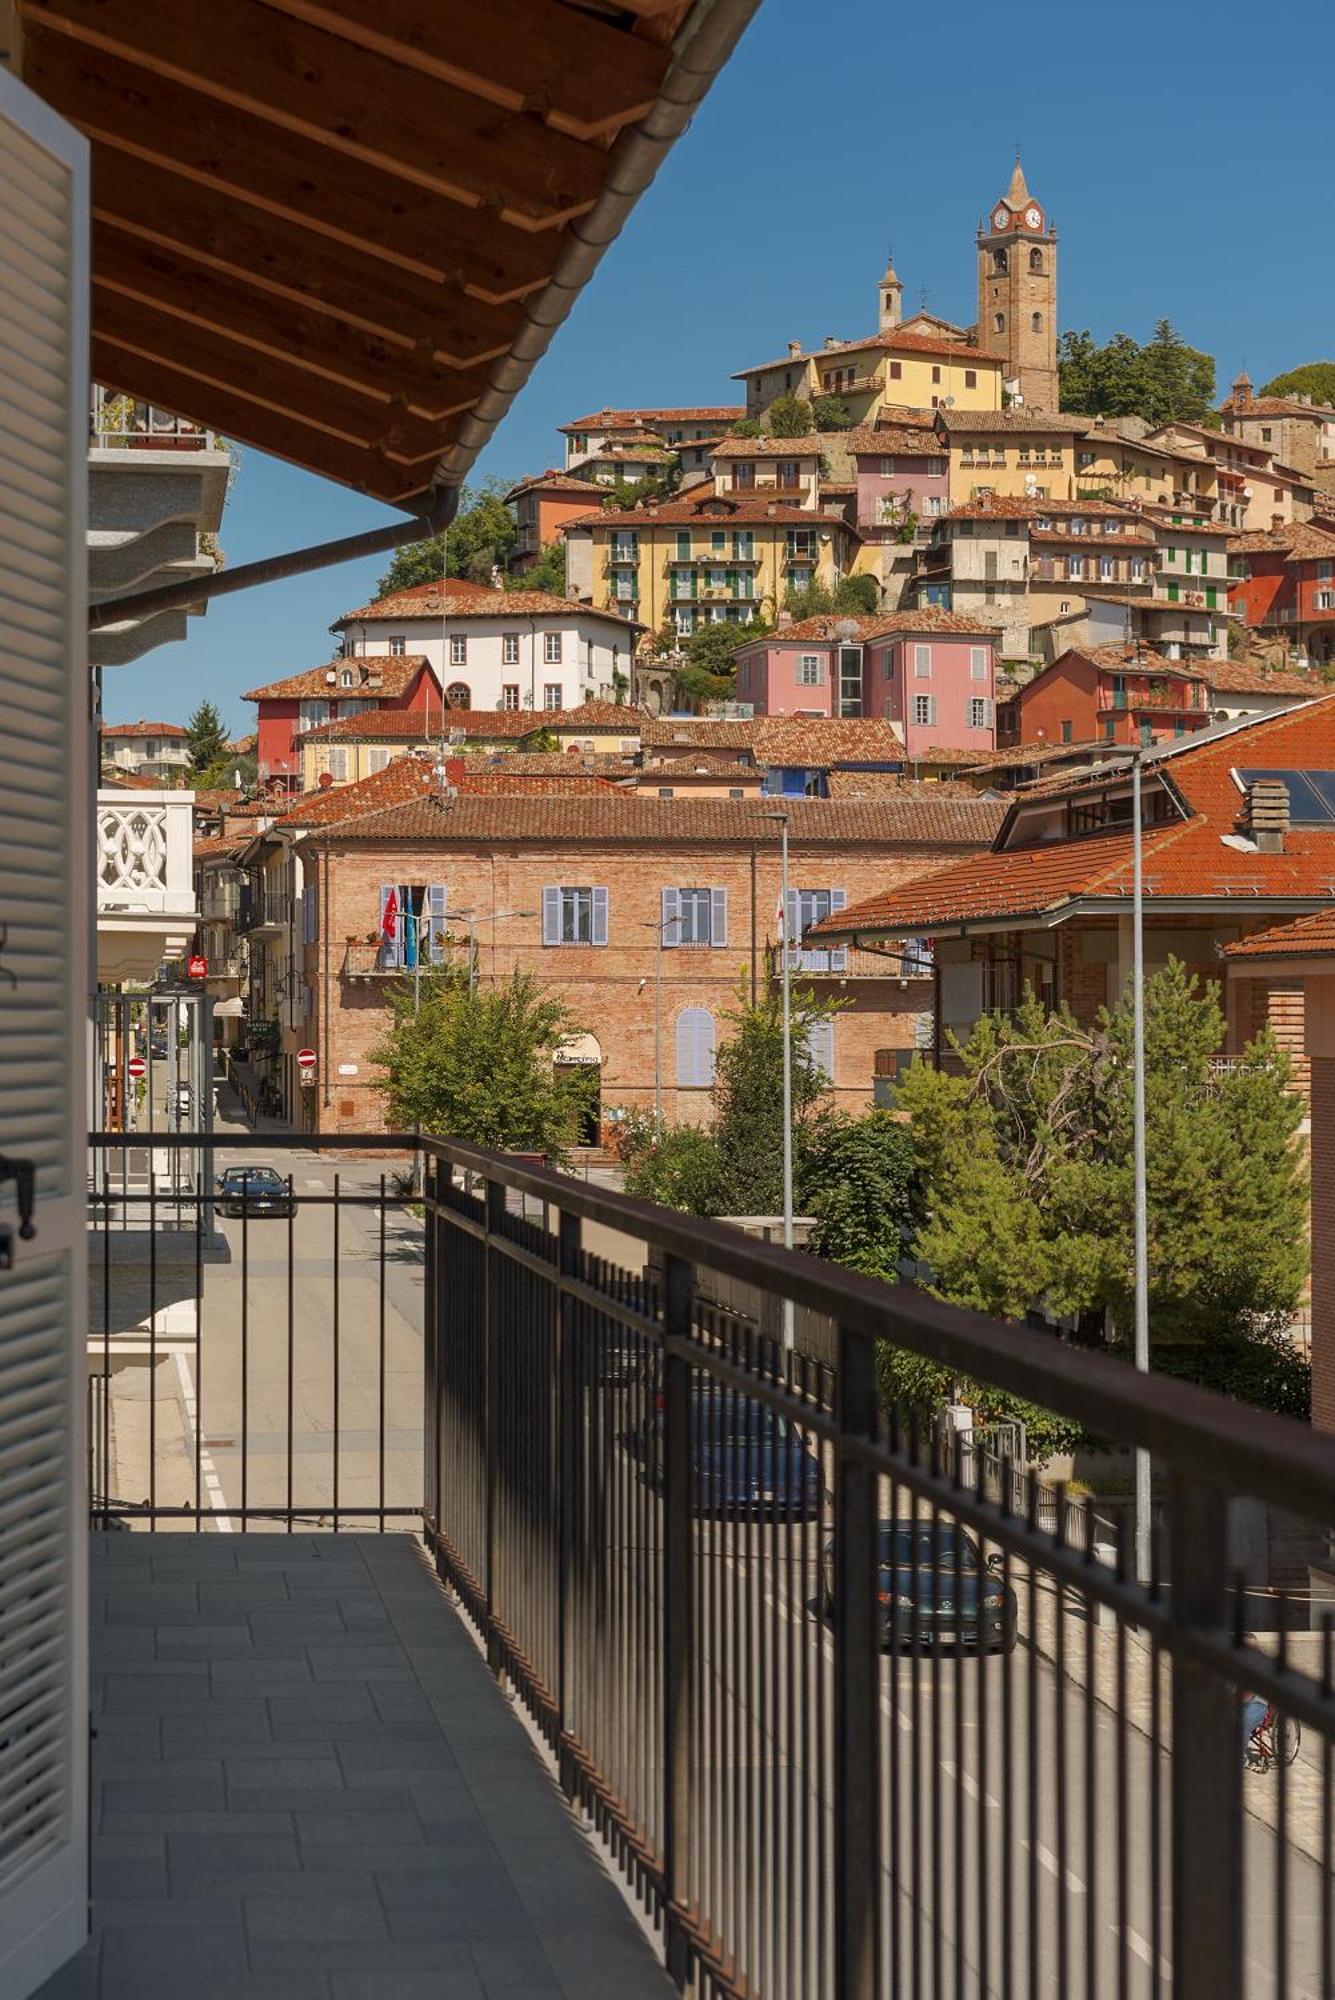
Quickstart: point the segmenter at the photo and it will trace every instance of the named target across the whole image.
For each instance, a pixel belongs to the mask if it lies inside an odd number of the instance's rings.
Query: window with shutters
[[[841,887],[827,888],[800,888],[790,892],[788,919],[791,969],[816,973],[840,972],[847,969],[848,953],[845,947],[830,947],[804,942],[810,929],[825,918],[842,911],[846,905],[846,890]]]
[[[916,726],[925,727],[935,725],[937,718],[937,705],[935,696],[917,695],[913,697],[913,721]]]
[[[986,729],[991,725],[991,702],[984,698],[972,698],[969,702],[968,724],[971,729]]]
[[[444,884],[394,884],[379,887],[378,928],[380,939],[379,965],[382,970],[413,969],[420,964],[443,963],[445,955],[448,901]]]
[[[562,640],[563,636],[560,631],[544,633],[544,662],[549,665],[562,663]]]
[[[319,937],[319,902],[318,879],[312,871],[304,880],[301,901],[302,923],[302,942],[308,944],[317,942]]]
[[[520,689],[518,684],[502,684],[502,708],[507,711],[517,711],[520,706]]]
[[[665,888],[661,892],[660,920],[665,949],[686,946],[721,948],[727,944],[727,892],[724,888],[701,887]]]
[[[331,746],[321,753],[321,767],[326,774],[337,783],[347,782],[348,772],[348,749],[344,746]]]
[[[449,661],[452,666],[461,666],[467,664],[468,650],[467,636],[460,634],[450,635],[449,646]]]
[[[970,647],[970,676],[973,681],[985,681],[988,677],[988,648],[979,646]]]
[[[924,644],[914,644],[914,673],[916,678],[927,678],[931,677],[932,661],[932,649],[930,645]]]
[[[798,682],[799,686],[820,686],[823,681],[823,664],[820,655],[801,655],[799,659]]]
[[[404,635],[390,635],[386,642],[387,653],[391,656],[404,656],[406,652],[406,640]]]
[[[367,751],[367,766],[368,774],[374,774],[386,768],[391,760],[393,754],[390,749],[383,747],[370,747]]]
[[[324,725],[330,718],[329,702],[323,698],[318,700],[302,700],[299,705],[299,729],[303,731]]]
[[[608,892],[605,887],[550,885],[543,890],[543,946],[606,946],[608,939]]]
[[[687,1007],[678,1015],[676,1026],[676,1079],[678,1087],[705,1089],[712,1087],[715,1077],[716,1028],[713,1015],[707,1008]]]

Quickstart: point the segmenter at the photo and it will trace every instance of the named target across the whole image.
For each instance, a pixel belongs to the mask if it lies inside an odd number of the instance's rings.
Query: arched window
[[[1031,273],[1041,274],[1044,268],[1041,249],[1031,248],[1029,255],[1029,269]]]
[[[714,1017],[708,1009],[688,1006],[678,1016],[676,1026],[676,1069],[678,1086],[688,1088],[710,1088],[714,1083],[716,1034]]]
[[[447,703],[454,708],[467,709],[471,707],[471,691],[467,684],[460,682],[454,682],[447,687],[446,694]]]
[[[994,317],[994,331],[1001,334],[1005,329],[1005,314],[998,312]]]
[[[350,689],[354,684],[354,677],[353,672],[349,669],[343,669],[340,674],[340,686]]]
[[[1031,316],[1031,330],[1035,333],[1041,333],[1043,329],[1043,322],[1041,312],[1034,311]]]
[[[1008,271],[1008,252],[1006,248],[1002,247],[994,250],[994,271],[996,275],[1006,275]]]

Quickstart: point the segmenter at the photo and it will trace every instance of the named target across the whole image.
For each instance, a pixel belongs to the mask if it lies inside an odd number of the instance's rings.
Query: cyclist
[[[1269,1706],[1265,1699],[1250,1692],[1244,1692],[1241,1705],[1242,1725],[1242,1747],[1245,1762],[1252,1765],[1262,1760],[1256,1744],[1256,1738],[1265,1721]]]

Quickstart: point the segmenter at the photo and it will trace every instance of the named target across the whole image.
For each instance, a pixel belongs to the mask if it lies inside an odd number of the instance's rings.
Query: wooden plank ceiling
[[[688,0],[632,0],[616,7],[559,0],[81,0],[19,0],[23,80],[92,141],[93,374],[97,380],[399,506],[423,506],[437,465],[519,332],[527,301],[549,281],[572,223],[597,202],[615,137],[654,104]]]

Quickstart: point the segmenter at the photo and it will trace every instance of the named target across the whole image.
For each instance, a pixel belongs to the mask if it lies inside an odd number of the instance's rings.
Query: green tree
[[[791,392],[784,392],[778,396],[770,406],[767,415],[770,434],[776,437],[793,437],[810,435],[814,429],[813,408],[811,403]]]
[[[786,590],[783,602],[783,609],[788,612],[794,621],[830,614],[834,608],[833,594],[825,584],[814,582],[801,590]]]
[[[524,571],[510,573],[505,580],[505,588],[510,591],[544,591],[564,598],[567,590],[567,549],[563,538],[544,546],[534,563]]]
[[[910,1116],[927,1198],[915,1246],[941,1296],[1012,1320],[1039,1306],[1054,1316],[1074,1315],[1126,1350],[1133,1324],[1133,1171],[1132,1026],[1129,996],[1086,1029],[1063,1010],[1050,1014],[1028,993],[1013,1017],[985,1016],[962,1047],[959,1076],[915,1067],[900,1086],[899,1102]],[[1200,984],[1174,960],[1146,983],[1146,1108],[1151,1340],[1179,1372],[1291,1409],[1296,1379],[1281,1337],[1300,1297],[1306,1270],[1307,1175],[1297,1134],[1303,1112],[1284,1058],[1266,1033],[1220,1078],[1210,1072],[1225,1035],[1217,988]]]
[[[394,1022],[370,1057],[384,1072],[382,1085],[390,1119],[399,1128],[415,1127],[494,1149],[541,1152],[559,1159],[578,1134],[585,1088],[575,1066],[554,1065],[551,1053],[562,1039],[578,1031],[563,1002],[545,993],[531,975],[515,972],[508,982],[470,993],[467,973],[435,968],[423,975],[418,1006],[410,982],[396,983],[389,993]]]
[[[1059,343],[1060,402],[1063,410],[1094,415],[1139,415],[1154,426],[1177,420],[1214,424],[1219,421],[1214,411],[1215,365],[1213,357],[1187,345],[1166,318],[1158,323],[1151,341],[1143,346],[1126,333],[1117,333],[1100,346],[1087,330],[1064,332]]]
[[[752,640],[766,635],[772,628],[763,617],[756,617],[744,624],[727,621],[712,621],[700,626],[686,640],[683,649],[686,660],[676,675],[678,696],[689,703],[731,699],[735,691],[735,654],[738,648]]]
[[[228,737],[216,707],[209,699],[203,699],[189,718],[186,727],[187,742],[192,770],[196,774],[210,770],[218,765],[227,750]]]
[[[918,1184],[918,1160],[912,1132],[902,1120],[890,1111],[876,1110],[855,1119],[828,1113],[803,1128],[796,1164],[797,1203],[802,1213],[815,1219],[817,1226],[808,1246],[816,1254],[862,1273],[896,1283],[903,1238],[914,1214]]]
[[[880,588],[874,576],[866,572],[841,578],[833,593],[833,609],[835,613],[846,613],[852,615],[873,615],[880,605]]]
[[[514,517],[504,500],[506,483],[492,478],[477,488],[462,489],[458,512],[445,534],[397,549],[376,593],[380,597],[440,578],[442,574],[488,585],[495,567],[503,568],[518,534]]]
[[[812,399],[810,405],[813,427],[818,432],[836,432],[850,429],[853,420],[842,397],[832,394],[819,394]]]
[[[740,437],[757,438],[766,435],[765,425],[762,419],[755,417],[743,417],[729,426],[727,435]]]
[[[738,1006],[726,1016],[732,1032],[720,1044],[716,1058],[714,1142],[718,1160],[718,1213],[733,1215],[773,1215],[782,1210],[783,1048],[782,1000],[777,981],[770,980],[754,1004],[739,991]],[[792,1113],[795,1148],[826,1095],[829,1082],[810,1057],[810,1029],[835,1011],[806,989],[794,988],[791,997]]]
[[[631,1114],[618,1129],[618,1146],[624,1165],[624,1191],[630,1196],[696,1215],[712,1215],[718,1212],[719,1165],[717,1152],[711,1132],[701,1126],[669,1126],[643,1114]]]
[[[1319,361],[1297,367],[1270,379],[1258,393],[1263,396],[1300,397],[1308,394],[1316,404],[1335,405],[1335,361]]]

